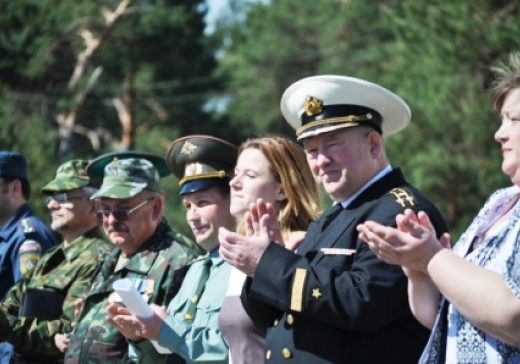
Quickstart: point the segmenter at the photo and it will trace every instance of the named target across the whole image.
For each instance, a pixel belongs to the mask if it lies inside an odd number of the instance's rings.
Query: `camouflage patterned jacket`
[[[113,282],[121,278],[126,278],[130,279],[148,302],[166,306],[179,289],[187,269],[186,264],[197,255],[188,246],[188,242],[179,234],[174,233],[164,219],[159,225],[154,233],[136,254],[127,259],[122,256],[120,250],[116,248],[93,278],[92,283],[84,300],[82,309],[70,341],[69,347],[65,355],[65,363],[101,363],[105,364],[126,363],[132,363],[128,356],[128,343],[118,330],[106,323],[105,318],[108,314],[107,309],[108,304],[114,302],[121,302],[112,287]]]
[[[97,228],[78,238],[67,247],[61,244],[48,251],[40,260],[30,276],[22,279],[16,285],[12,287],[0,309],[0,341],[4,340],[14,344],[16,356],[15,363],[41,363],[53,361],[57,362],[63,358],[63,354],[56,347],[54,343],[54,334],[71,331],[74,318],[74,301],[83,296],[93,274],[113,249],[113,245],[102,239],[101,234]],[[29,288],[43,289],[63,294],[64,298],[62,315],[60,319],[50,321],[18,316],[23,294]]]

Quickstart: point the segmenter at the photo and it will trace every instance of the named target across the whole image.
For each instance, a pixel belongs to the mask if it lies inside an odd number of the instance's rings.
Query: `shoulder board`
[[[20,223],[24,233],[27,234],[32,233],[36,231],[34,224],[34,222],[29,218],[25,218],[20,221]]]
[[[410,207],[415,205],[416,201],[413,196],[410,192],[403,188],[394,188],[387,193],[391,195],[395,198],[396,203],[397,203],[402,207]]]

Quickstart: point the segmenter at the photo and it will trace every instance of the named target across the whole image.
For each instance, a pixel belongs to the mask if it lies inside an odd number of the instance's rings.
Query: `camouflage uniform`
[[[71,324],[74,320],[74,302],[84,295],[86,287],[95,271],[113,249],[113,245],[103,240],[100,230],[96,228],[75,240],[72,244],[66,247],[62,244],[52,249],[42,257],[31,276],[20,281],[9,291],[6,301],[2,305],[0,311],[0,339],[10,342],[15,348],[15,363],[34,363],[61,362],[64,354],[58,350],[54,343],[54,335],[72,330]],[[59,320],[46,321],[30,317],[19,317],[18,314],[23,294],[28,287],[49,290],[61,293],[65,296],[63,307],[63,314]]]
[[[113,245],[103,239],[100,229],[96,227],[78,238],[66,246],[62,243],[48,251],[41,259],[33,270],[31,275],[18,282],[10,291],[0,309],[0,340],[4,340],[13,344],[15,349],[14,363],[35,363],[62,362],[63,354],[56,347],[54,343],[54,334],[71,331],[74,318],[74,302],[84,295],[87,286],[93,274],[113,249]],[[43,320],[32,317],[20,317],[19,313],[25,292],[33,288],[62,294],[64,298],[61,318],[54,320]],[[42,189],[42,193],[49,194],[56,192],[63,192],[80,188],[89,185],[89,180],[85,171],[87,161],[74,160],[66,163],[58,169],[55,179],[48,184]]]
[[[197,255],[188,246],[188,240],[173,231],[163,218],[150,238],[145,241],[137,252],[130,257],[125,257],[118,248],[108,258],[94,277],[85,299],[77,324],[71,337],[70,344],[65,356],[65,363],[131,363],[128,354],[128,343],[118,330],[107,323],[105,319],[108,314],[107,308],[109,303],[122,302],[111,286],[116,279],[127,278],[131,280],[147,302],[166,306],[179,289],[187,269],[186,264]],[[160,191],[158,170],[150,160],[138,158],[117,159],[106,164],[106,156],[102,156],[90,164],[95,171],[99,163],[105,163],[103,184],[99,191],[92,198],[102,197],[120,199],[131,198],[145,189]],[[88,173],[95,179],[95,172]]]

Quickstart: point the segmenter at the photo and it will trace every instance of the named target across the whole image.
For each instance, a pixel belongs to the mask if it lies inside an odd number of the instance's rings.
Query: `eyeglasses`
[[[121,221],[125,221],[129,219],[131,214],[138,209],[143,206],[150,201],[154,199],[154,197],[150,197],[141,203],[137,205],[131,209],[103,209],[98,211],[99,214],[101,214],[103,219],[108,219],[111,214],[116,220]]]
[[[58,193],[53,195],[49,195],[46,199],[46,203],[48,204],[52,201],[55,201],[59,203],[59,204],[63,204],[68,202],[72,202],[72,200],[76,200],[85,199],[87,198],[83,196],[70,196],[65,192],[61,193]]]

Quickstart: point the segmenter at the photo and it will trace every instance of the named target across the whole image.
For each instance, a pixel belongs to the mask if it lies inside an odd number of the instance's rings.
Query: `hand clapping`
[[[248,276],[253,277],[261,257],[271,242],[275,242],[279,244],[284,245],[277,219],[276,213],[272,205],[264,202],[262,199],[258,199],[256,203],[251,205],[249,211],[245,214],[246,236],[241,235],[230,231],[224,228],[219,228],[220,254],[227,262],[243,272]]]
[[[408,209],[396,216],[397,229],[392,227],[384,226],[378,223],[371,221],[358,225],[359,238],[368,244],[369,248],[381,259],[390,264],[400,265],[406,268],[419,271],[426,272],[429,261],[437,252],[444,248],[450,247],[449,234],[444,234],[439,242],[436,237],[435,231],[426,213],[421,211],[417,215],[412,210]]]

